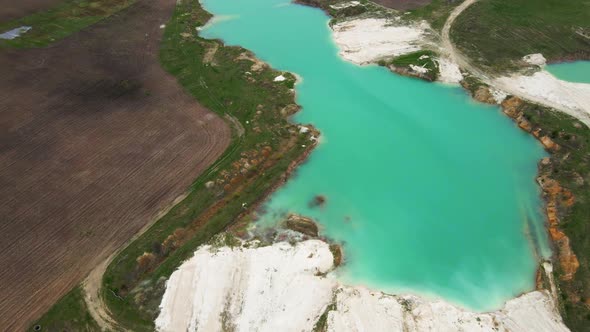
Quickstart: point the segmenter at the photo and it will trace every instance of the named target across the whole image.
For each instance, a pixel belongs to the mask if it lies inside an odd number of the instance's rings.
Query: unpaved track
[[[110,311],[104,302],[102,296],[102,280],[107,268],[115,257],[130,244],[136,240],[157,221],[171,210],[175,206],[188,196],[188,192],[176,198],[169,206],[162,210],[153,218],[151,222],[147,224],[126,243],[114,252],[93,269],[83,283],[82,288],[84,299],[89,313],[103,331],[112,331],[123,330],[111,315]]]
[[[0,232],[0,331],[21,331],[96,267],[153,219],[158,212],[186,190],[192,181],[217,159],[229,144],[231,131],[225,122],[201,106],[158,64],[158,52],[162,31],[159,26],[167,22],[174,8],[175,0],[142,0],[128,9],[46,49],[0,51]]]
[[[479,0],[466,0],[455,8],[450,14],[442,29],[441,35],[443,52],[444,50],[453,62],[454,61],[459,67],[464,69],[479,77],[487,79],[487,76],[483,72],[471,65],[467,58],[466,58],[459,52],[455,49],[451,41],[450,36],[450,30],[454,22],[459,15],[466,9],[473,4]]]
[[[555,109],[572,116],[578,119],[590,127],[590,112],[567,107],[561,104],[550,101],[531,94],[518,88],[519,83],[514,81],[510,82],[506,80],[500,80],[496,77],[486,74],[485,72],[471,64],[470,60],[454,47],[450,37],[450,30],[457,17],[466,9],[479,0],[466,0],[455,8],[451,13],[442,29],[441,38],[441,42],[443,50],[460,68],[469,72],[480,79],[484,83],[510,94],[540,105],[544,105]]]

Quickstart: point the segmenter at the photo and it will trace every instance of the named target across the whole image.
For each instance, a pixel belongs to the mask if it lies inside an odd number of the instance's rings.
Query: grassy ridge
[[[36,47],[45,47],[101,20],[133,4],[137,0],[96,0],[92,1],[84,0],[67,0],[62,3],[46,11],[39,12],[29,16],[0,24],[0,32],[4,32],[16,28],[23,26],[32,26],[31,30],[12,40],[0,40],[0,48],[7,47],[23,48]]]
[[[546,107],[523,101],[518,109],[533,128],[539,128],[538,136],[547,136],[561,147],[557,150],[551,150],[550,163],[541,163],[539,169],[539,175],[555,180],[565,189],[573,194],[574,200],[571,206],[567,202],[569,196],[561,194],[556,204],[557,212],[559,219],[559,227],[568,237],[573,251],[576,255],[580,265],[572,280],[563,280],[564,272],[557,256],[554,260],[554,273],[560,295],[559,301],[560,311],[566,325],[573,331],[590,331],[590,253],[590,218],[590,185],[590,129],[573,117]],[[463,82],[465,88],[469,90],[473,96],[480,86],[488,86],[473,78],[469,78]],[[558,251],[558,247],[553,250]]]
[[[414,10],[408,12],[407,18],[415,20],[427,20],[433,29],[440,31],[444,25],[450,13],[456,6],[463,1],[437,0],[433,0],[430,4]]]
[[[571,0],[481,0],[467,9],[456,21],[451,32],[454,44],[477,65],[491,72],[504,73],[517,70],[524,65],[518,61],[527,54],[541,53],[550,61],[590,58],[590,2]],[[590,180],[590,130],[569,115],[526,102],[520,110],[532,125],[540,128],[562,147],[559,151],[553,152],[550,165],[542,167],[541,172],[549,175],[575,196],[575,202],[572,207],[559,209],[560,227],[568,237],[573,251],[577,255],[580,265],[572,280],[560,280],[563,272],[558,261],[555,265],[558,285],[560,289],[560,306],[564,322],[573,331],[590,331],[590,236],[590,190],[588,186]]]
[[[396,68],[395,71],[399,73],[417,77],[430,81],[435,81],[439,75],[439,67],[435,59],[438,55],[434,52],[429,50],[422,50],[410,53],[396,57],[389,61],[381,60],[378,65],[387,66],[392,66]],[[411,65],[428,69],[428,72],[424,73],[417,73],[412,71]]]
[[[100,331],[99,327],[87,311],[83,297],[82,290],[80,287],[76,287],[56,303],[43,317],[33,324],[29,330],[34,330],[34,327],[38,325],[42,331],[76,331],[80,332],[93,331]]]
[[[202,9],[197,0],[185,0],[178,4],[172,17],[166,28],[160,51],[160,59],[163,67],[177,78],[181,85],[203,105],[224,118],[228,115],[239,123],[234,133],[232,143],[219,160],[194,182],[187,197],[115,258],[104,275],[102,296],[116,320],[124,327],[134,331],[150,331],[154,329],[153,321],[164,290],[163,281],[185,260],[191,256],[195,249],[229,226],[246,212],[244,207],[253,206],[280,181],[291,163],[308,151],[310,133],[300,135],[296,125],[289,123],[288,116],[297,110],[292,89],[296,78],[288,73],[282,73],[288,79],[282,82],[272,81],[280,73],[264,65],[258,68],[252,67],[256,62],[245,49],[238,47],[226,47],[220,41],[206,40],[196,35],[196,30],[207,22],[211,15]],[[39,321],[56,323],[60,318],[54,314],[63,310],[64,303],[60,302]],[[83,302],[69,309],[82,317],[88,314]],[[146,266],[139,266],[138,257],[153,257]],[[172,236],[177,240],[172,247],[167,240]],[[250,167],[244,168],[244,159],[251,163]]]
[[[559,264],[555,264],[558,283],[561,293],[562,316],[567,326],[573,331],[590,331],[590,310],[587,303],[590,298],[590,236],[590,188],[588,184],[590,180],[590,130],[571,116],[532,104],[526,103],[521,109],[526,117],[533,125],[541,128],[562,148],[558,151],[552,153],[551,164],[541,171],[548,173],[564,187],[571,191],[575,197],[575,204],[570,208],[561,207],[559,211],[560,219],[560,227],[570,239],[571,246],[581,264],[572,281],[559,280],[561,272]]]
[[[160,55],[163,67],[177,78],[182,85],[203,105],[222,116],[228,113],[246,129],[241,137],[237,133],[231,146],[215,165],[195,182],[188,197],[167,214],[136,241],[115,258],[104,276],[104,298],[116,320],[126,327],[135,331],[152,330],[156,310],[162,295],[161,281],[167,277],[202,244],[210,240],[212,236],[224,230],[244,212],[244,207],[253,205],[280,180],[292,161],[304,153],[309,139],[308,135],[298,134],[296,127],[287,121],[287,114],[281,111],[294,106],[294,94],[290,91],[295,79],[289,73],[285,82],[272,82],[279,72],[266,67],[258,71],[252,69],[253,61],[244,59],[245,50],[239,47],[227,47],[216,41],[205,40],[196,35],[195,30],[206,23],[210,16],[196,0],[186,0],[178,5],[171,20],[167,25]],[[272,151],[266,160],[248,171],[244,177],[235,176],[237,163],[244,159],[246,154],[264,150],[267,146]],[[169,252],[161,253],[159,247],[179,229],[188,232],[181,245]],[[146,272],[137,272],[138,257],[147,252],[161,255],[160,260]],[[216,187],[208,190],[204,184],[210,181],[217,183],[233,171],[231,184],[235,178],[243,178],[230,189]],[[214,55],[209,62],[205,60],[214,48]]]
[[[575,0],[481,0],[468,8],[458,17],[452,28],[451,35],[454,43],[459,47],[462,52],[470,57],[474,63],[492,71],[506,71],[518,68],[516,61],[525,55],[533,53],[542,53],[547,59],[556,61],[566,58],[590,58],[590,2]]]

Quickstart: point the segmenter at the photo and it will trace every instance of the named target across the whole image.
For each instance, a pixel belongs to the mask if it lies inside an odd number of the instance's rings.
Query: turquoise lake
[[[590,83],[590,61],[577,61],[573,62],[567,62],[555,64],[551,64],[545,67],[548,71],[555,76],[560,79],[573,82],[584,83]]]
[[[276,222],[282,213],[293,212],[313,217],[320,222],[323,234],[344,245],[346,263],[338,272],[338,278],[352,284],[359,284],[389,292],[406,292],[442,298],[473,310],[488,310],[500,307],[504,301],[533,288],[538,256],[549,256],[540,193],[535,181],[538,160],[546,154],[532,137],[518,129],[497,107],[475,103],[462,89],[398,76],[379,66],[360,67],[342,60],[332,39],[327,16],[319,10],[291,4],[286,0],[202,0],[204,7],[218,18],[201,32],[205,38],[220,38],[230,45],[241,45],[278,69],[298,74],[303,80],[296,86],[297,101],[303,108],[293,120],[300,123],[312,123],[322,132],[321,143],[293,178],[270,198],[266,205],[268,212],[260,223],[266,225]],[[326,204],[321,207],[310,207],[309,202],[317,195],[326,196]]]

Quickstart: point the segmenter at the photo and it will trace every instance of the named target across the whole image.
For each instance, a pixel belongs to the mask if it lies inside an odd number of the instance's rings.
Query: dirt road
[[[483,71],[479,68],[473,65],[470,60],[454,47],[450,37],[450,31],[455,20],[460,15],[470,6],[479,0],[466,0],[458,6],[452,11],[443,28],[441,35],[441,44],[443,51],[448,56],[463,69],[466,70],[478,78],[484,83],[494,88],[505,92],[510,95],[514,95],[534,103],[547,106],[563,112],[572,116],[578,119],[590,127],[590,117],[589,113],[572,107],[568,107],[561,103],[554,102],[527,92],[525,88],[521,90],[519,80],[512,80],[500,79]]]

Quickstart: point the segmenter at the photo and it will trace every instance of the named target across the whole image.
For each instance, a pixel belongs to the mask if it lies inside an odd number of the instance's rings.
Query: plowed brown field
[[[157,213],[185,191],[192,181],[220,156],[229,143],[231,134],[229,127],[217,116],[198,104],[158,63],[158,49],[163,30],[159,26],[169,20],[176,0],[140,0],[137,4],[46,49],[0,51],[0,330],[11,331],[23,330],[85,276],[98,263],[154,218]]]

